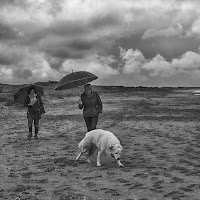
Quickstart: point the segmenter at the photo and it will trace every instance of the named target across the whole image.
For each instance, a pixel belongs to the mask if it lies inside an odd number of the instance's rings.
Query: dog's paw
[[[117,159],[117,162],[120,167],[124,167],[124,166],[119,159],[118,161]]]
[[[79,157],[75,157],[77,158],[74,160],[78,161],[79,159]]]
[[[87,163],[91,163],[90,159],[87,159]]]
[[[99,163],[98,162],[97,167],[101,167],[101,164]]]

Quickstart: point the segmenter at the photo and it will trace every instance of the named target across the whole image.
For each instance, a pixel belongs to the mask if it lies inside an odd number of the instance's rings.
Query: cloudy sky
[[[200,86],[200,0],[0,0],[0,82],[10,84],[34,83],[38,81],[59,80],[64,76],[72,71],[84,70],[93,73],[99,77],[93,84],[104,85],[143,86]]]

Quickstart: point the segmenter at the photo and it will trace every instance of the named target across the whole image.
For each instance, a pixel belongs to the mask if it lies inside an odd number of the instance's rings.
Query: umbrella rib
[[[61,86],[55,87],[55,89],[59,87],[61,87],[67,83],[73,83],[73,82],[82,80],[92,78],[98,78],[95,76],[90,76],[92,77],[88,77],[79,79],[72,81],[70,81],[60,85]]]

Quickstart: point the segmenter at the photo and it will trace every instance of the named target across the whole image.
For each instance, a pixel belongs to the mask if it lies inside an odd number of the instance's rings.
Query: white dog
[[[89,158],[89,157],[93,155],[96,149],[98,149],[97,162],[97,166],[101,166],[100,159],[101,154],[104,153],[116,159],[119,166],[122,167],[124,167],[123,166],[120,160],[120,155],[123,148],[121,145],[119,140],[118,139],[112,132],[103,130],[101,129],[96,129],[86,133],[85,136],[80,142],[78,146],[80,150],[80,152],[76,159],[77,161],[81,156],[82,154],[88,152],[87,159],[87,160],[89,163],[91,162]]]

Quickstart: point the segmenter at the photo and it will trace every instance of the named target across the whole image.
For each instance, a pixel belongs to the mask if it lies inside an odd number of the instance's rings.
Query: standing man
[[[83,117],[85,121],[87,129],[88,132],[92,130],[96,129],[99,114],[102,113],[102,107],[103,109],[102,102],[98,93],[93,91],[92,88],[91,84],[86,84],[84,87],[84,93],[81,94],[81,98],[79,101],[79,106],[78,104],[79,109],[83,109]]]

